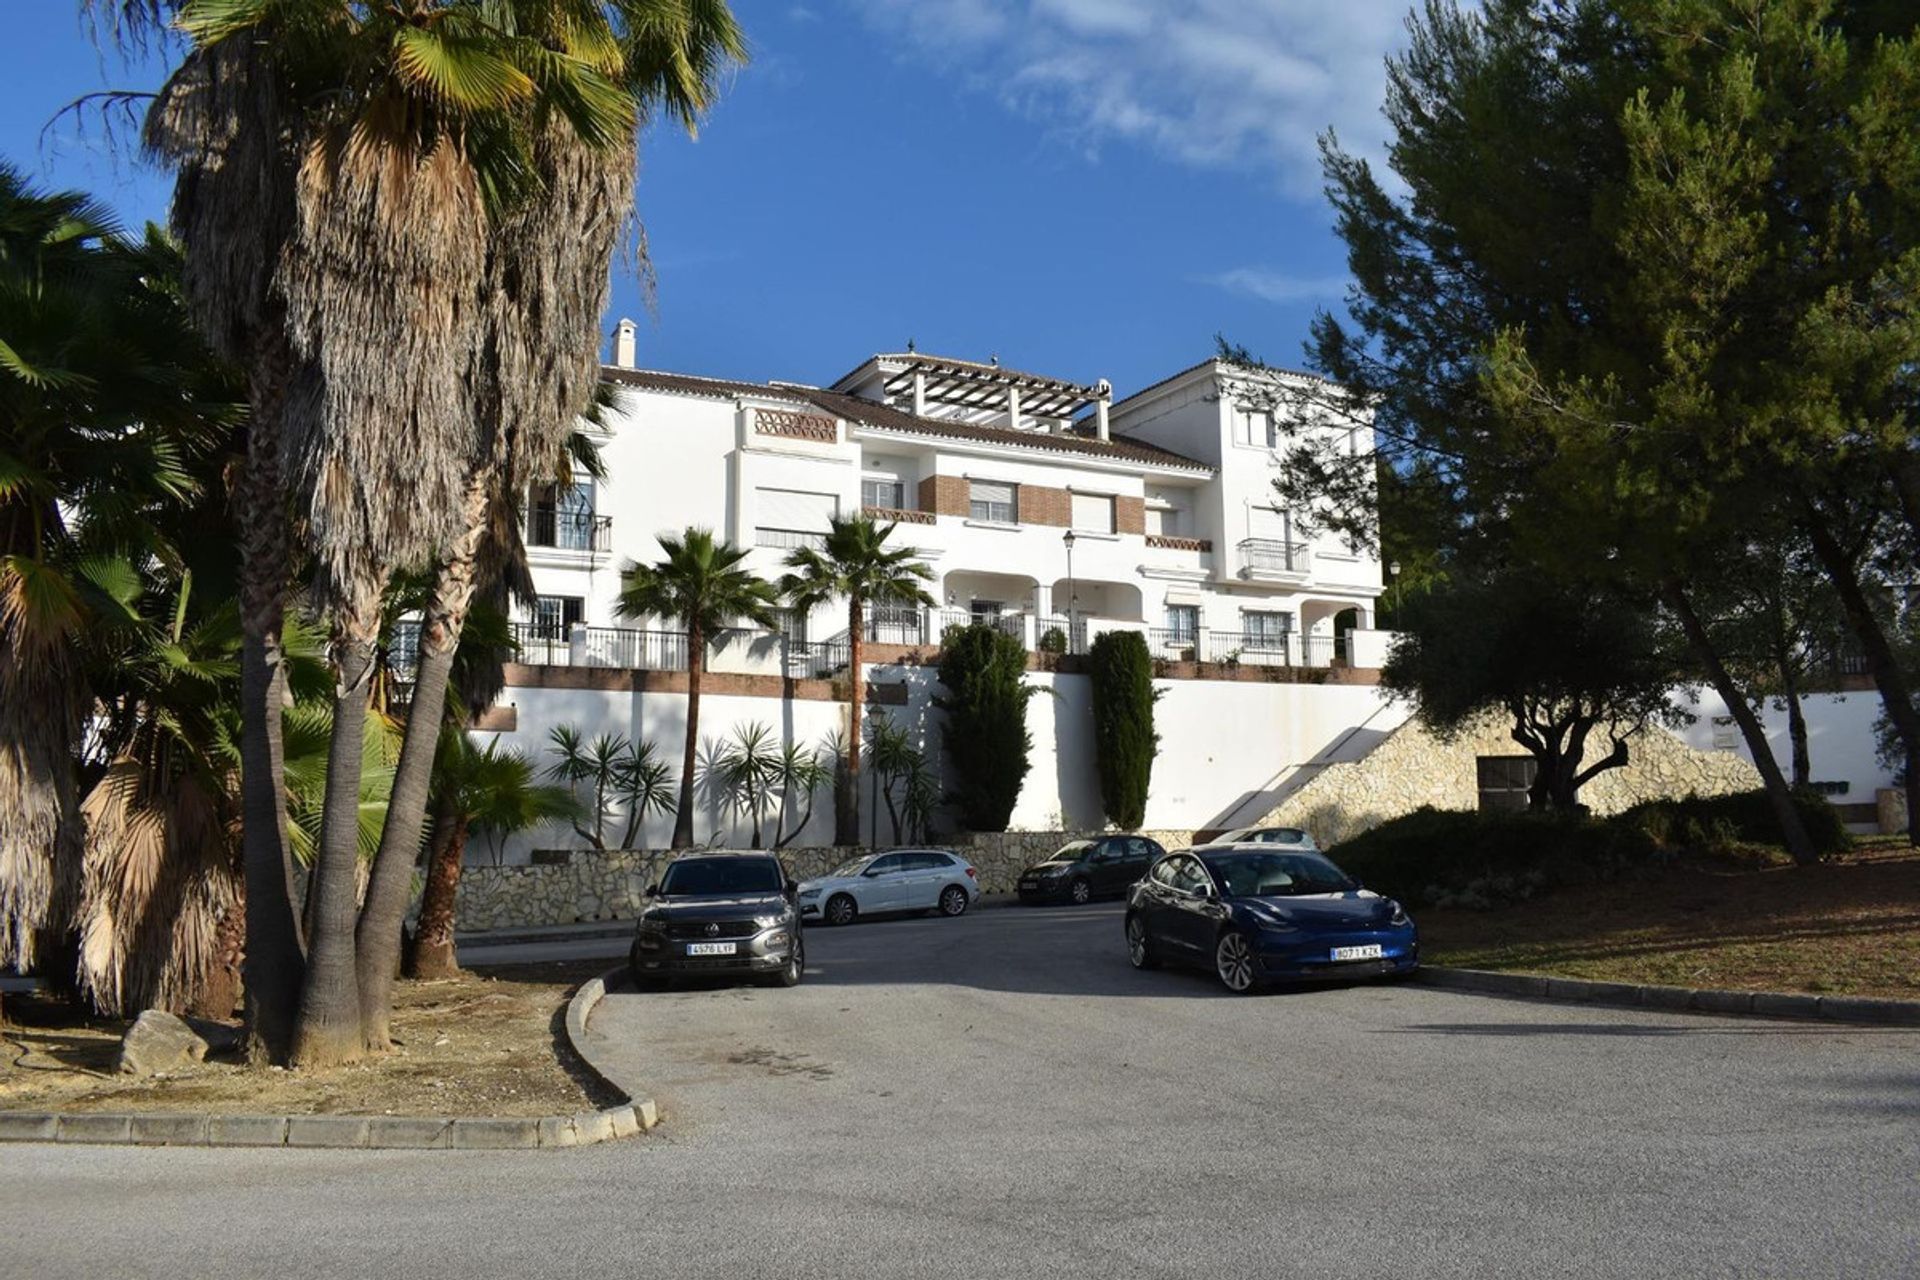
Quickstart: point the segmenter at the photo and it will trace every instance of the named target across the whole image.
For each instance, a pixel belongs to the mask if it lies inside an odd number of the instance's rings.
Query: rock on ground
[[[122,1073],[144,1076],[151,1076],[188,1067],[205,1060],[210,1046],[207,1041],[180,1017],[159,1009],[150,1009],[141,1013],[126,1033],[121,1045],[119,1069]]]

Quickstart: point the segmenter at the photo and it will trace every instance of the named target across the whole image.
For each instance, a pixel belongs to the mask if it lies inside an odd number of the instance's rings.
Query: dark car
[[[791,883],[777,858],[765,853],[705,853],[678,858],[668,865],[659,883],[647,890],[651,903],[638,921],[630,955],[634,981],[642,988],[657,987],[675,975],[737,974],[755,976],[772,985],[796,986],[804,970],[804,941]]]
[[[1150,868],[1154,860],[1166,854],[1164,848],[1155,841],[1139,835],[1115,835],[1071,842],[1054,853],[1050,858],[1021,872],[1016,888],[1022,901],[1063,901],[1082,904],[1098,896],[1121,895]]]
[[[1418,931],[1400,904],[1364,889],[1321,853],[1255,844],[1181,850],[1162,858],[1130,892],[1124,924],[1130,960],[1136,968],[1151,969],[1168,962],[1210,969],[1231,992],[1245,992],[1268,981],[1338,980],[1409,973],[1418,966]]]

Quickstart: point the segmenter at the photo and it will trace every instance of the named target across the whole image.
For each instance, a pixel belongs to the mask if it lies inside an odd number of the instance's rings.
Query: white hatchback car
[[[963,858],[948,851],[928,848],[905,848],[855,858],[826,875],[800,883],[797,896],[802,919],[821,919],[830,925],[845,925],[860,915],[935,910],[948,917],[961,916],[979,895],[977,869]]]

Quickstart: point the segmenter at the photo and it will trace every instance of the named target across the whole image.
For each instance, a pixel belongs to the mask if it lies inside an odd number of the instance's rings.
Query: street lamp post
[[[1072,554],[1076,536],[1070,527],[1062,536],[1066,552],[1069,595],[1067,616],[1068,620],[1067,648],[1069,652],[1075,652],[1077,647],[1075,642],[1076,632],[1076,592],[1072,561]]]
[[[1390,562],[1387,568],[1392,589],[1391,600],[1396,627],[1399,623],[1398,615],[1399,595],[1399,577],[1401,570],[1401,563],[1395,560]]]

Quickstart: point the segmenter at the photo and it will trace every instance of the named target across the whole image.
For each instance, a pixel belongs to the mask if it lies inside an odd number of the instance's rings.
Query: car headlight
[[[821,895],[822,889],[818,887],[804,888],[797,894],[800,901],[810,901],[817,900]]]
[[[1398,901],[1392,901],[1391,906],[1391,912],[1389,920],[1390,925],[1396,927],[1404,927],[1411,924],[1411,920],[1404,908]]]
[[[657,916],[651,913],[641,915],[637,927],[639,932],[653,933],[661,931],[664,927],[663,921]]]
[[[1250,908],[1248,912],[1258,927],[1270,932],[1295,932],[1299,929],[1289,918],[1282,914],[1274,911],[1256,908]]]
[[[786,930],[778,930],[767,935],[762,939],[763,945],[770,948],[786,945],[790,937]]]
[[[754,916],[754,923],[757,929],[762,930],[774,928],[784,922],[784,916],[771,914]]]

